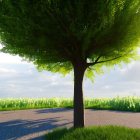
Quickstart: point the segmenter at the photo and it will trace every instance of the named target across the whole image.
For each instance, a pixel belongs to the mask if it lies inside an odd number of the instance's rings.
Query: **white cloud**
[[[1,43],[0,44],[0,49],[4,48],[3,47]]]
[[[6,54],[1,52],[0,55],[0,64],[20,64],[18,63],[22,64],[21,63],[26,64],[28,63],[21,60],[23,59],[18,56],[13,56],[9,54]]]
[[[0,68],[0,74],[1,72],[4,73],[10,73],[8,72],[12,73],[16,73],[16,70],[10,69]]]
[[[18,56],[14,56],[9,54],[0,52],[0,64],[29,64],[25,61],[22,61],[22,58]],[[0,45],[0,49],[2,49],[3,48],[1,44]]]
[[[62,84],[67,85],[73,86],[73,82],[71,81],[67,81]]]
[[[38,78],[40,82],[47,82],[45,81],[51,82],[55,82],[59,77],[55,75],[49,74],[48,73],[46,74],[45,72],[41,72],[40,71],[39,76]]]
[[[111,86],[107,85],[103,87],[106,89],[109,89],[110,87]]]

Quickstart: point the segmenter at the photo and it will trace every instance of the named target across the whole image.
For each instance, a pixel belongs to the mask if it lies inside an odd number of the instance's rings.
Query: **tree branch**
[[[99,59],[98,58],[100,57],[97,58],[95,62],[91,63],[87,63],[89,67],[90,66],[95,65],[95,64],[102,63],[115,60],[123,56],[117,56],[119,57],[115,57],[115,58],[103,61],[98,61]]]
[[[99,59],[100,59],[102,55],[101,55],[98,57],[97,58],[95,61],[95,63],[97,63]]]
[[[101,57],[101,56],[102,55],[98,56],[96,60],[94,61],[96,62],[91,63],[87,63],[87,66],[91,66],[92,63],[93,65],[96,64]]]

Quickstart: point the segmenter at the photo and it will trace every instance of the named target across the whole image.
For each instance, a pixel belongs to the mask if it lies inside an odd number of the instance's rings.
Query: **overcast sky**
[[[73,79],[72,74],[67,75],[65,78],[62,78],[61,75],[45,71],[41,72],[38,72],[35,67],[32,63],[23,62],[21,61],[22,59],[17,56],[12,56],[8,54],[0,53],[0,98],[18,98],[29,97],[33,98],[40,97],[73,97]],[[94,83],[90,82],[90,80],[85,80],[84,78],[84,86],[83,84],[84,92],[84,96],[87,97],[116,97],[117,95],[121,96],[125,96],[132,95],[140,96],[140,62],[132,62],[132,63],[122,67],[121,69],[117,67],[108,74],[107,73],[103,75],[97,75]]]

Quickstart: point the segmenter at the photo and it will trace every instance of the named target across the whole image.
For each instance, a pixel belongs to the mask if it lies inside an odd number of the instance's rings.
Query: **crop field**
[[[6,98],[0,99],[0,111],[13,110],[29,109],[46,108],[55,108],[59,107],[72,108],[73,106],[73,98],[58,98],[54,97],[52,98]],[[84,104],[85,108],[94,109],[104,109],[115,110],[132,111],[139,112],[140,110],[140,97],[134,96],[121,97],[117,96],[116,98],[84,98]]]

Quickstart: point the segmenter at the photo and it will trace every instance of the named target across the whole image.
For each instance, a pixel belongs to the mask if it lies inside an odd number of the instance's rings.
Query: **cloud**
[[[22,62],[22,58],[21,58],[18,56],[13,56],[9,54],[6,54],[1,52],[0,55],[0,64],[15,64],[24,63],[28,63],[26,62]]]
[[[68,80],[70,80],[70,76],[66,76],[66,79],[65,78],[61,78],[61,75],[55,74],[51,74],[53,73],[45,71],[41,72],[38,72],[35,67],[34,65],[28,64],[0,64],[0,98],[9,97],[18,97],[16,98],[23,97],[46,97],[59,96],[65,97],[73,95],[73,85],[69,86],[70,84]],[[71,95],[69,94],[67,93],[71,93]]]
[[[104,86],[105,89],[110,89],[112,87],[109,85]]]
[[[22,60],[22,58],[17,55],[18,56],[15,56],[5,53],[0,52],[0,64],[29,64],[27,62]],[[0,43],[0,49],[4,48],[3,47]]]
[[[10,69],[0,68],[0,73],[10,73],[8,72],[12,73],[16,73],[16,71],[12,69],[8,70]]]

